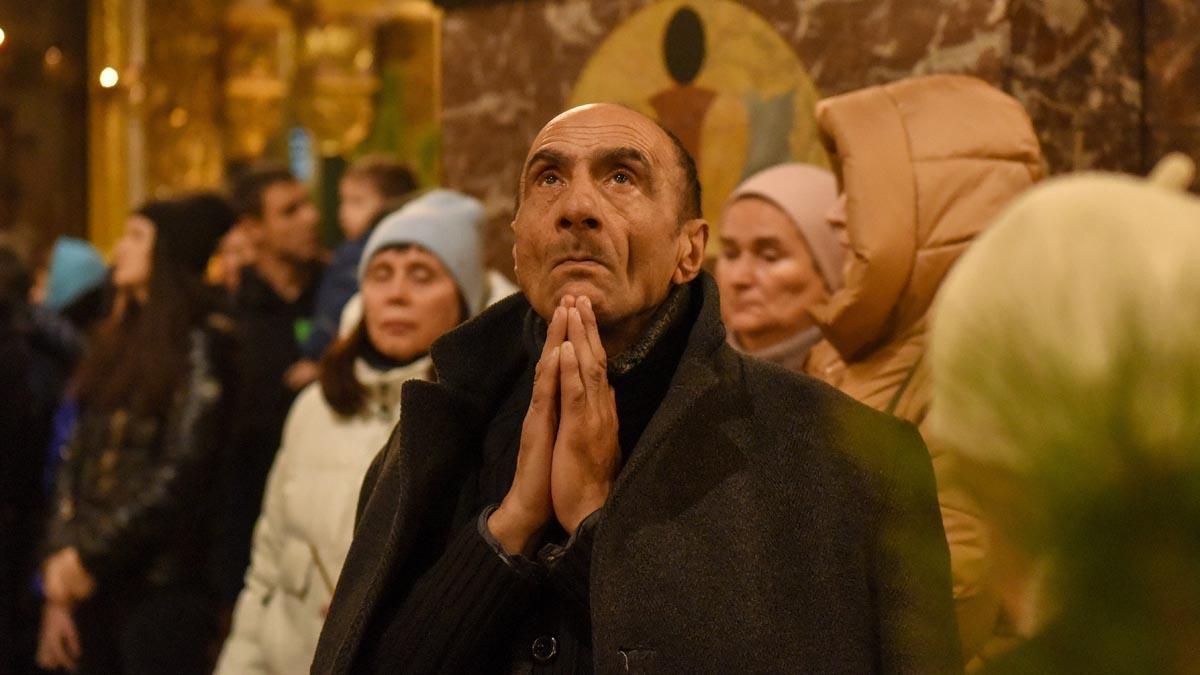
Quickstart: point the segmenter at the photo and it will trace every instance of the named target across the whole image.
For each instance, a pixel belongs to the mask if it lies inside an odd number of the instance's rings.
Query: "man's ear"
[[[517,263],[517,245],[514,241],[511,251],[511,254],[513,262],[513,273],[519,287],[524,288],[521,283],[521,271]]]
[[[700,218],[687,221],[682,227],[678,239],[678,262],[677,267],[672,277],[672,282],[677,285],[688,283],[698,275],[703,265],[709,233],[709,226],[706,220]]]

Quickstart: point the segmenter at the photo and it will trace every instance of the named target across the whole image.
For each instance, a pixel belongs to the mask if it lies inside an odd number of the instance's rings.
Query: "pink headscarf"
[[[807,164],[790,163],[774,166],[756,173],[741,183],[731,194],[726,203],[730,204],[740,198],[757,197],[772,203],[788,215],[798,228],[805,241],[828,291],[832,293],[841,288],[844,251],[825,216],[838,197],[836,179],[830,171]]]

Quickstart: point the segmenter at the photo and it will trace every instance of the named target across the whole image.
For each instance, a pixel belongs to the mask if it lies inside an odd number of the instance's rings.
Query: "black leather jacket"
[[[123,410],[98,412],[82,409],[57,482],[55,505],[45,547],[48,554],[70,546],[76,547],[87,570],[102,588],[111,581],[156,586],[209,584],[211,576],[205,573],[211,534],[211,487],[223,436],[221,426],[228,385],[220,367],[226,339],[215,329],[194,329],[191,334],[189,368],[167,416],[134,416]]]

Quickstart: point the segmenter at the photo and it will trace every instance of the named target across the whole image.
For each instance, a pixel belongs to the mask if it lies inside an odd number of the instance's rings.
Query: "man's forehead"
[[[589,154],[593,152],[622,147],[629,147],[641,151],[649,161],[663,161],[670,146],[670,140],[655,122],[635,111],[615,105],[607,104],[581,107],[567,111],[549,122],[539,133],[531,146],[528,157],[542,150],[553,149],[573,153]]]

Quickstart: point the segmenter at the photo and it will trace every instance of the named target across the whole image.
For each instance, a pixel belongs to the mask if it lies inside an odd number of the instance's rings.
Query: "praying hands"
[[[546,341],[535,372],[531,402],[523,424],[516,470],[512,487],[496,511],[490,517],[487,526],[509,555],[529,553],[539,534],[554,517],[568,534],[573,534],[584,519],[604,505],[610,493],[620,465],[615,394],[607,379],[607,361],[590,299],[565,296],[556,309],[548,327]]]

